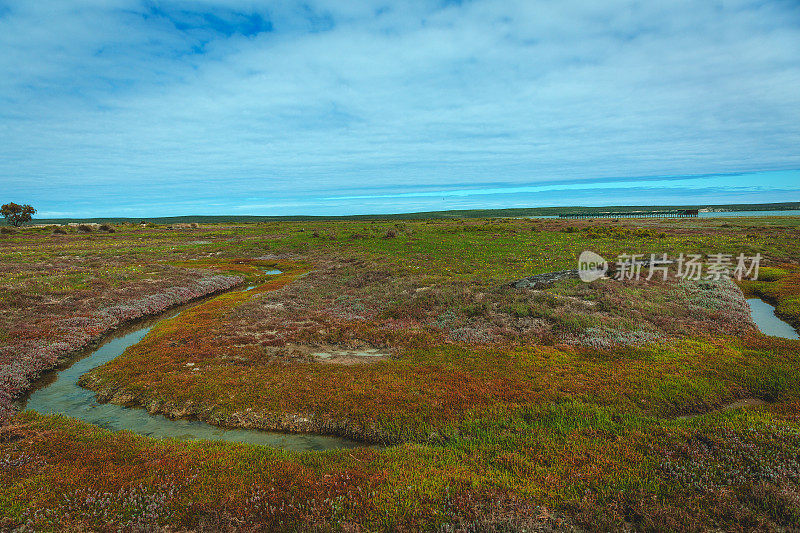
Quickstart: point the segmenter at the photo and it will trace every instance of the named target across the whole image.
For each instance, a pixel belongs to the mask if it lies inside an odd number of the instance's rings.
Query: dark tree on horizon
[[[19,227],[23,223],[32,220],[32,215],[37,211],[29,204],[21,205],[11,202],[0,207],[0,212],[9,224],[15,227]]]

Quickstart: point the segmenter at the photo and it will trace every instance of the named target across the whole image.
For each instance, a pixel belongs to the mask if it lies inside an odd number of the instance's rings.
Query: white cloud
[[[63,212],[72,203],[114,206],[181,203],[192,209],[212,200],[233,206],[252,205],[243,199],[256,195],[275,199],[261,204],[289,209],[299,196],[364,196],[351,191],[370,188],[416,190],[423,186],[462,188],[497,183],[515,186],[562,179],[713,173],[767,169],[800,168],[800,15],[794,3],[733,1],[718,3],[679,1],[669,3],[489,0],[449,4],[414,2],[389,8],[379,2],[274,2],[268,7],[249,1],[166,2],[16,0],[0,18],[0,70],[10,75],[0,77],[0,177],[8,194]],[[272,30],[249,35],[246,21],[257,14]]]

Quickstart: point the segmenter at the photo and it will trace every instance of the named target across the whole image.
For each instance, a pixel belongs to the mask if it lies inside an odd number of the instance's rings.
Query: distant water
[[[760,217],[783,216],[800,216],[800,210],[775,210],[773,211],[743,211],[721,212],[699,212],[699,218],[730,217]]]
[[[775,210],[771,211],[734,211],[712,212],[699,212],[699,218],[710,218],[751,217],[766,217],[789,216],[800,217],[800,210]],[[537,218],[548,219],[559,218],[558,215],[540,215],[542,216],[521,217],[524,218]]]

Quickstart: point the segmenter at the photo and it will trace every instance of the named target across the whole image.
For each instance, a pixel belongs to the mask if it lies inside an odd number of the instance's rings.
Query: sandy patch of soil
[[[270,355],[277,358],[284,357],[287,361],[292,360],[312,361],[327,364],[339,364],[346,365],[369,364],[389,359],[391,355],[388,349],[369,347],[350,348],[339,346],[328,345],[312,346],[292,344],[288,344],[283,347],[275,347]]]

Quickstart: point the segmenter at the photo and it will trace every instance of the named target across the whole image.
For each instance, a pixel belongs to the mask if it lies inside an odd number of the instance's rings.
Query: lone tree
[[[30,205],[20,205],[12,202],[1,206],[0,213],[6,218],[7,223],[15,227],[19,227],[24,222],[30,221],[33,214],[37,211]]]

